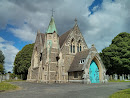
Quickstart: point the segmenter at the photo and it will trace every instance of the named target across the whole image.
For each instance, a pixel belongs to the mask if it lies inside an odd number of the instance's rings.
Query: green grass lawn
[[[109,98],[130,98],[130,88],[128,89],[122,90],[111,95]]]
[[[107,82],[130,82],[130,81],[120,80],[116,80],[118,81],[114,80],[110,80]]]
[[[1,82],[0,85],[0,92],[6,91],[9,90],[14,90],[20,88],[18,86],[5,82]]]

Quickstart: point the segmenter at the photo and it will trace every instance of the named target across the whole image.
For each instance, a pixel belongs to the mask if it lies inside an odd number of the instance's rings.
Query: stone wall
[[[82,80],[83,72],[69,72],[69,80]],[[74,77],[74,74],[77,73],[77,78]]]
[[[34,68],[32,71],[32,74],[31,77],[32,75],[31,79],[36,79],[37,81],[38,77],[38,69],[40,68],[36,67],[38,68]]]

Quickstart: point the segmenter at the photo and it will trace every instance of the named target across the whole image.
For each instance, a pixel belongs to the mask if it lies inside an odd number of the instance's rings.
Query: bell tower
[[[58,78],[58,59],[57,59],[59,56],[59,35],[58,35],[55,23],[53,16],[53,14],[52,14],[50,22],[47,30],[45,36],[46,34],[45,39],[45,41],[46,55],[47,56],[46,59],[47,76],[47,81],[50,82],[57,82]]]

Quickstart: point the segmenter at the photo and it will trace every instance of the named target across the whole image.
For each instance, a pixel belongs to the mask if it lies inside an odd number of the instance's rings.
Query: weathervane
[[[53,7],[51,11],[52,11],[52,15],[53,17],[53,13],[55,12],[53,9]]]

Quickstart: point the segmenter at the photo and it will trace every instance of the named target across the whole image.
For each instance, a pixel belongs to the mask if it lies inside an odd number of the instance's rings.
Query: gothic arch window
[[[71,40],[70,51],[71,53],[75,53],[75,46],[74,39]]]
[[[82,51],[81,42],[79,39],[77,46],[77,52],[78,52]]]
[[[80,44],[80,51],[82,51],[82,48]]]
[[[70,47],[71,52],[72,54],[72,43]]]
[[[42,59],[42,53],[40,53],[40,62]]]
[[[75,45],[73,45],[73,53],[75,53]]]

